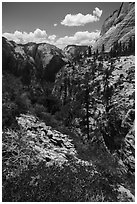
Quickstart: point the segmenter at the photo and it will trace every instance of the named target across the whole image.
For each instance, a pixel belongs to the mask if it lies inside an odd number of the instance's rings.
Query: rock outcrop
[[[129,169],[127,170],[133,173],[135,172],[135,125],[133,125],[131,129],[126,136],[124,142],[124,147],[122,153],[123,161],[126,166]]]
[[[106,19],[102,27],[101,31],[101,35],[99,39],[97,41],[94,46],[94,50],[98,48],[100,51],[103,44],[105,45],[105,50],[108,51],[109,51],[114,42],[119,41],[120,41],[123,43],[128,43],[130,37],[134,37],[135,35],[135,4],[134,2],[128,3],[130,2],[125,2],[123,3],[122,3],[119,9],[113,12],[113,14]]]
[[[6,189],[8,185],[6,183],[11,181],[11,185],[13,189],[12,180],[18,182],[18,178],[22,179],[23,172],[25,172],[25,176],[23,179],[28,182],[25,183],[25,187],[36,188],[39,193],[40,191],[38,187],[42,182],[46,181],[41,179],[51,179],[51,177],[56,165],[56,170],[61,171],[66,167],[71,173],[71,177],[67,171],[63,178],[69,175],[69,179],[72,179],[74,174],[74,179],[80,173],[85,173],[85,172],[89,173],[90,178],[85,177],[90,180],[90,187],[93,182],[95,186],[97,181],[97,188],[99,183],[105,190],[104,195],[106,196],[109,191],[110,191],[117,197],[113,197],[118,201],[131,201],[131,202],[135,200],[134,196],[130,190],[123,185],[120,181],[116,182],[111,181],[111,187],[108,192],[109,180],[102,176],[106,175],[101,173],[94,163],[95,162],[80,159],[76,149],[74,145],[74,141],[69,135],[63,134],[50,126],[48,126],[38,118],[33,115],[29,114],[22,114],[16,118],[19,125],[21,129],[17,131],[9,129],[3,132],[3,164],[4,170],[3,177],[7,179],[7,182],[4,182],[4,188]],[[10,194],[12,199],[18,199],[18,191],[14,191],[16,192]],[[43,169],[38,169],[39,171],[34,170],[41,165]],[[4,193],[4,199],[8,200],[9,198],[5,196],[5,191]],[[95,197],[91,197],[90,201],[94,201]],[[24,201],[24,197],[20,197],[21,201]],[[27,170],[30,171],[31,175],[27,174]],[[44,174],[45,171],[49,173],[48,175]],[[82,179],[85,179],[84,175],[82,174]],[[33,164],[33,169],[28,169],[32,166]],[[59,173],[55,171],[55,176]],[[45,188],[49,184],[44,184]],[[81,172],[79,168],[84,170]],[[103,184],[105,180],[106,184]],[[54,185],[58,185],[55,182]],[[109,158],[113,159],[111,156]],[[11,190],[10,188],[8,194]],[[62,181],[62,177],[60,181]],[[22,186],[22,182],[20,185]],[[48,178],[46,177],[51,176]]]
[[[16,131],[9,129],[6,131],[4,131],[3,150],[3,161],[5,165],[5,169],[8,169],[9,163],[10,162],[17,165],[22,161],[22,168],[27,168],[29,164],[37,165],[41,162],[45,162],[46,167],[53,165],[61,166],[62,164],[67,162],[71,159],[75,160],[76,163],[87,166],[92,166],[92,162],[85,161],[78,158],[78,155],[72,139],[69,135],[64,134],[54,129],[50,126],[48,126],[42,121],[38,118],[33,115],[29,114],[22,114],[16,118],[19,126],[23,132]],[[14,165],[10,168],[10,172],[6,172],[9,177],[14,177],[17,173],[21,173],[19,169]],[[9,138],[15,142],[11,143],[7,143],[7,141],[10,141]]]
[[[88,52],[88,46],[73,45],[69,45],[65,47],[64,50],[64,51],[66,55],[69,59],[75,59],[81,55],[83,55]]]
[[[60,132],[55,130],[49,126],[48,126],[43,122],[39,121],[38,118],[37,118],[32,115],[26,115],[22,114],[21,116],[17,118],[18,124],[24,129],[26,133],[26,137],[29,138],[29,142],[30,148],[31,149],[36,153],[36,158],[34,159],[42,160],[48,162],[48,165],[54,163],[52,162],[58,163],[62,163],[66,161],[67,161],[67,156],[71,155],[72,157],[76,157],[77,152],[76,151],[72,142],[68,135],[63,134]]]
[[[38,44],[34,43],[29,43],[24,45],[18,44],[12,41],[8,41],[7,39],[3,37],[2,42],[2,61],[3,71],[8,71],[8,72],[20,77],[25,84],[30,84],[32,77],[34,77],[38,79],[39,80],[43,80],[47,81],[54,82],[56,73],[60,70],[62,66],[66,64],[67,60],[65,57],[64,52],[58,48],[53,45],[52,45],[45,43]]]

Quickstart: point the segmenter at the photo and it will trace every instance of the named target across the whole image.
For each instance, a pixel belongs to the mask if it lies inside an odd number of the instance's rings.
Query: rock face
[[[94,49],[98,49],[97,48],[100,50],[103,43],[105,46],[105,50],[108,52],[115,41],[120,41],[123,43],[128,42],[130,37],[135,36],[135,4],[134,2],[128,3],[130,2],[125,2],[123,3],[122,3],[119,9],[113,12],[113,14],[106,19],[102,27],[101,32],[101,36],[97,41],[94,46]]]
[[[124,142],[124,146],[123,150],[125,151],[122,152],[123,156],[123,161],[126,166],[127,166],[128,170],[132,172],[133,174],[135,171],[135,125],[133,125],[133,126],[129,132],[126,136]]]
[[[47,44],[48,43],[34,44],[30,43],[30,44],[25,45],[25,49],[26,53],[32,57],[34,57],[33,58],[35,62],[37,71],[41,77],[45,79],[47,81],[51,81],[53,82],[55,80],[55,76],[57,72],[61,69],[62,66],[66,64],[67,60],[64,55],[63,51],[53,45]]]
[[[56,73],[60,70],[62,66],[66,64],[67,60],[65,58],[64,52],[53,45],[52,45],[45,43],[38,44],[34,43],[30,43],[23,45],[19,45],[12,41],[9,42],[6,38],[3,37],[2,42],[2,61],[3,71],[7,71],[17,76],[20,76],[25,84],[29,84],[30,83],[33,76],[35,76],[37,79],[49,81],[54,82]]]
[[[134,122],[135,112],[134,110],[135,106],[135,77],[135,57],[131,55],[132,56],[124,56],[117,59],[115,58],[113,63],[109,61],[103,61],[102,64],[98,61],[96,63],[94,83],[93,85],[91,77],[88,84],[90,87],[90,83],[92,83],[91,87],[95,86],[93,90],[91,88],[91,94],[95,98],[96,112],[91,104],[90,113],[94,115],[90,119],[90,127],[92,127],[92,132],[93,136],[97,134],[94,132],[99,122],[101,125],[101,131],[106,145],[110,151],[118,150],[120,151],[123,147],[122,151],[124,152],[123,161],[129,170],[134,171],[134,142],[135,138],[133,133],[129,132],[132,127]],[[57,74],[56,81],[56,85],[54,89],[55,94],[62,100],[67,101],[71,96],[75,102],[76,100],[78,105],[80,101],[80,97],[76,96],[80,89],[81,90],[84,85],[85,81],[82,81],[87,71],[89,73],[89,77],[93,75],[91,68],[94,64],[86,62],[82,65],[70,66],[66,66]],[[79,114],[78,116],[78,120],[73,121],[79,128]],[[107,74],[107,85],[109,88],[104,88],[105,86],[106,72]],[[109,104],[105,105],[106,101],[106,97],[109,97],[108,103]],[[98,93],[93,91],[98,87]],[[73,110],[73,103],[71,107]],[[80,88],[77,87],[81,84]],[[69,82],[67,86],[66,79],[68,83]],[[74,105],[74,111],[76,109]],[[80,111],[80,107],[78,110]],[[92,98],[91,103],[92,105]]]
[[[88,46],[83,46],[73,45],[69,45],[65,47],[64,50],[66,54],[68,57],[68,58],[72,59],[73,57],[73,59],[80,55],[84,54],[84,53],[88,52]]]

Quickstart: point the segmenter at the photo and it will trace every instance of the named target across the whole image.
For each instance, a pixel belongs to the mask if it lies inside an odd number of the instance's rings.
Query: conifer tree
[[[91,57],[92,54],[91,50],[91,46],[88,46],[88,57]]]
[[[102,53],[104,53],[105,49],[104,44],[102,44],[102,51],[101,49]]]

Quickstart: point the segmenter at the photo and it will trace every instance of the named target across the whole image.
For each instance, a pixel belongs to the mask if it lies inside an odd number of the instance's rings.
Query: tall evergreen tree
[[[88,57],[91,57],[92,54],[91,50],[91,46],[88,46]]]
[[[122,47],[121,40],[118,44],[118,53],[117,51],[118,56],[121,56],[122,52]]]
[[[104,44],[102,44],[102,48],[101,52],[104,53],[105,49]]]
[[[99,53],[98,48],[96,51],[96,57],[97,57]]]

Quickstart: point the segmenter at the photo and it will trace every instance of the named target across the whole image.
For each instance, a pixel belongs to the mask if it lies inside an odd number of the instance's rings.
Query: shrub
[[[15,103],[11,102],[10,102],[3,104],[2,109],[2,125],[3,127],[7,126],[8,127],[12,125],[13,123],[15,126],[16,122],[15,116],[17,116],[19,112],[18,107]]]
[[[3,190],[3,201],[6,202],[71,202],[98,201],[98,202],[103,200],[106,201],[116,201],[116,192],[113,187],[109,185],[108,180],[96,172],[94,171],[93,167],[87,167],[74,163],[72,160],[70,164],[66,163],[63,167],[58,167],[54,165],[47,168],[44,163],[40,163],[37,167],[30,166],[28,170],[23,172],[22,174],[15,178],[11,179],[5,183]]]
[[[20,98],[21,94],[24,92],[22,83],[21,82],[19,78],[17,78],[10,74],[5,74],[3,75],[2,84],[2,117],[3,127],[8,127],[15,123],[16,123],[15,115],[16,117],[18,114],[27,110],[27,106],[26,105]],[[21,100],[18,100],[19,99]]]

